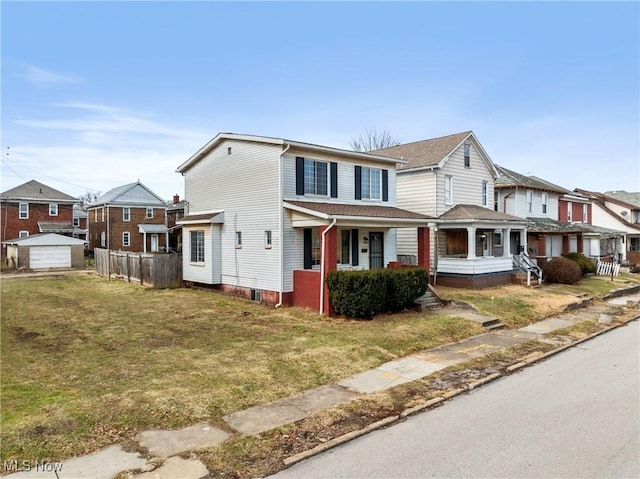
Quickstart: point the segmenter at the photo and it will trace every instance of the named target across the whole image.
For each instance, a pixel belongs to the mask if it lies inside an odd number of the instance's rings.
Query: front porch
[[[427,216],[388,206],[350,205],[291,201],[284,204],[289,211],[291,224],[298,239],[295,243],[302,244],[303,255],[302,262],[291,266],[291,274],[293,278],[293,290],[292,299],[293,305],[307,307],[329,315],[334,314],[325,280],[330,271],[341,270],[364,270],[393,267],[397,267],[396,228],[414,227],[418,229],[418,265],[428,269],[430,261],[430,237],[428,223],[432,218]]]

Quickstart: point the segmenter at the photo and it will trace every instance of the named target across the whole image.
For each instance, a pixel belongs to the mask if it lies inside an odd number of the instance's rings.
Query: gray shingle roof
[[[32,180],[1,193],[2,199],[17,200],[40,200],[44,202],[54,201],[59,202],[81,202],[78,198],[73,197],[41,183],[35,180]]]
[[[295,201],[285,201],[289,204],[328,215],[333,216],[354,216],[398,219],[413,219],[429,221],[434,219],[433,217],[390,206],[358,205]]]
[[[490,209],[475,205],[470,205],[458,204],[437,218],[440,220],[450,221],[459,220],[490,221],[510,222],[527,223],[526,219],[519,217],[495,211]]]
[[[532,223],[528,229],[529,232],[546,233],[580,233],[585,232],[585,226],[563,222],[548,218],[544,218],[528,217],[527,219]]]
[[[419,141],[395,146],[369,152],[373,154],[394,157],[404,159],[407,163],[399,166],[397,170],[436,166],[456,148],[461,143],[473,133],[470,130],[465,132],[459,133],[437,138]]]
[[[628,192],[623,190],[621,191],[608,191],[604,193],[605,195],[619,200],[634,206],[640,208],[640,192]]]
[[[41,233],[73,233],[74,229],[73,225],[69,223],[55,222],[38,222],[38,226]]]
[[[498,169],[499,176],[495,183],[495,188],[525,187],[531,189],[575,195],[575,193],[569,190],[537,177],[524,175],[495,164],[497,171]]]
[[[137,182],[128,184],[113,188],[96,199],[97,200],[88,206],[93,207],[108,204],[135,205],[154,207],[166,207],[166,202],[147,187],[138,181]]]

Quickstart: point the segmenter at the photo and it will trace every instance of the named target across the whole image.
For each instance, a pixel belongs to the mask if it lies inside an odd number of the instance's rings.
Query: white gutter
[[[321,251],[321,265],[320,298],[320,314],[324,314],[324,275],[325,253],[325,241],[326,233],[334,226],[338,220],[334,218],[332,223],[322,232]]]
[[[284,206],[282,203],[284,199],[283,184],[283,170],[284,154],[287,152],[291,145],[289,143],[280,155],[279,170],[279,215],[280,257],[279,280],[280,286],[279,297],[279,301],[275,306],[275,308],[280,308],[283,304],[284,276]]]

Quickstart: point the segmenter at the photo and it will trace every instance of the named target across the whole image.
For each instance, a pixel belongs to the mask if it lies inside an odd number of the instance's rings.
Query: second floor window
[[[543,214],[547,214],[548,196],[548,194],[543,192],[542,195],[542,212]]]
[[[362,167],[362,199],[370,199],[381,200],[381,170],[379,169]]]
[[[57,216],[58,214],[58,204],[54,203],[50,203],[52,204],[49,204],[49,215],[52,216]]]
[[[464,166],[466,167],[470,167],[470,146],[469,144],[465,144],[464,147]]]
[[[80,222],[79,218],[73,218],[73,225],[74,227],[78,227],[80,226]]]
[[[130,221],[130,208],[128,207],[123,207],[123,221]]]
[[[588,223],[588,206],[587,204],[583,204],[583,220],[582,218],[583,223]]]
[[[444,199],[445,205],[452,205],[453,203],[453,180],[452,176],[446,175],[444,179],[445,181],[445,189],[444,193],[445,193]]]
[[[482,181],[482,206],[487,206],[488,204],[488,182],[486,181]]]
[[[148,219],[152,219],[154,215],[153,212],[153,208],[146,208],[146,218]]]
[[[572,211],[573,207],[571,202],[568,202],[567,205],[567,220],[568,222],[572,222],[573,220],[572,215]]]
[[[327,172],[328,170],[326,162],[304,159],[304,193],[306,194],[327,195],[328,177]]]
[[[19,218],[22,219],[28,219],[29,215],[29,204],[25,202],[21,202],[20,204],[19,202]]]
[[[526,194],[527,213],[532,213],[533,211],[533,191],[527,189]]]

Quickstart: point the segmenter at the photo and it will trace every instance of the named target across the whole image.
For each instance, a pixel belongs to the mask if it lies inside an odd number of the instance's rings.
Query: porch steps
[[[428,289],[424,295],[416,299],[415,302],[421,307],[422,311],[428,310],[432,310],[437,309],[443,307],[446,303],[435,294],[429,289]]]

